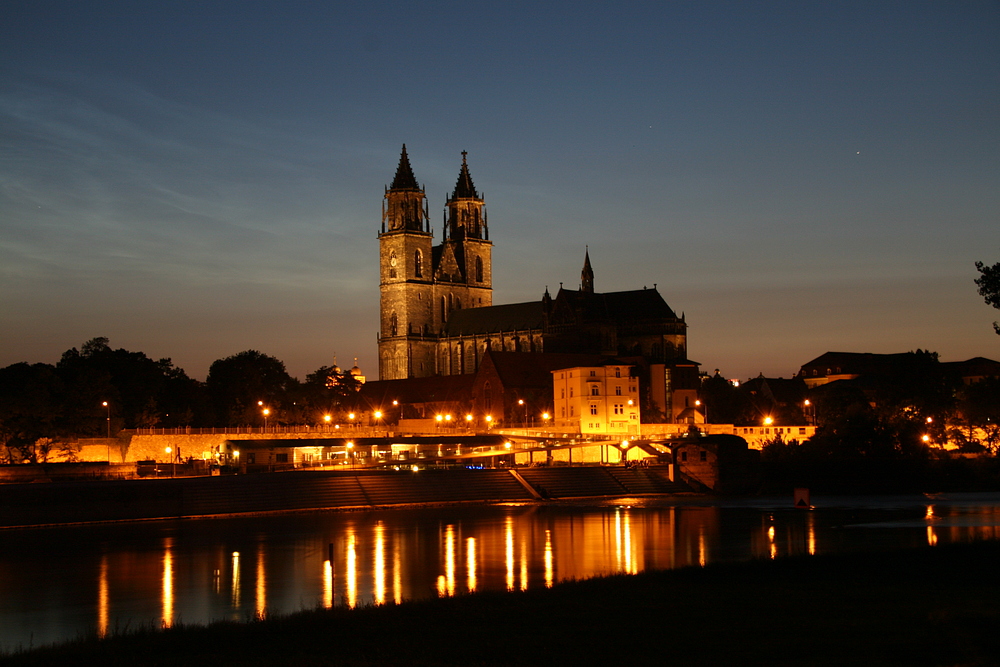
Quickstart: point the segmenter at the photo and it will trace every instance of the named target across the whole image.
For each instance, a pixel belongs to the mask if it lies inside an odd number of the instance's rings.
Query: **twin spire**
[[[396,173],[388,191],[422,191],[418,184],[409,161],[406,145],[403,144]],[[458,199],[481,199],[480,195],[476,190],[470,174],[467,162],[467,151],[462,151],[462,164],[455,188],[449,200]]]

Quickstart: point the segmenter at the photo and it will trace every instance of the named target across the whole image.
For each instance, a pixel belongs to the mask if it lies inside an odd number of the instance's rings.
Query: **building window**
[[[414,257],[414,273],[415,277],[420,278],[422,277],[422,254],[420,250],[416,250]]]
[[[681,454],[681,458],[682,462],[686,462],[687,460],[687,451],[682,451]]]
[[[394,311],[390,317],[390,336],[394,337],[397,336],[398,326],[398,322],[397,315]]]
[[[613,412],[616,416],[617,415],[625,414],[624,405],[625,404],[614,404],[613,408]]]
[[[572,398],[574,397],[574,390],[571,386],[569,389],[569,397]]]
[[[255,453],[248,453],[246,456],[246,463],[249,464],[255,464]]]
[[[591,395],[594,396],[598,396],[599,394],[599,387],[596,385],[592,385],[591,388]]]
[[[570,412],[570,417],[573,417],[574,415],[574,408],[576,407],[571,405],[570,407],[569,414]]]
[[[598,406],[595,404],[591,404],[590,407],[590,414],[593,415],[597,415],[598,413]]]
[[[621,373],[620,368],[615,368],[615,376],[616,378],[620,378],[621,377]]]
[[[622,395],[622,387],[620,386],[616,386],[615,389],[615,395],[620,396]]]
[[[707,452],[703,450],[700,453],[700,461],[705,462],[707,461]]]
[[[275,463],[288,463],[288,453],[276,453],[275,456]]]
[[[482,260],[480,256],[476,256],[475,271],[476,269],[476,281],[482,283],[484,280],[483,264]]]
[[[595,370],[591,370],[590,372],[590,376],[593,377],[597,376],[596,375],[596,371]]]
[[[560,410],[560,416],[564,419],[566,415],[566,411],[565,407],[561,407]]]

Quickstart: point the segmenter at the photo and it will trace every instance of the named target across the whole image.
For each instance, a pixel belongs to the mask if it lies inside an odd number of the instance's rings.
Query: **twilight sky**
[[[377,243],[383,187],[391,181],[404,142],[418,181],[426,185],[437,241],[442,211],[466,150],[474,183],[485,194],[494,249],[494,304],[533,300],[562,283],[575,290],[588,244],[599,292],[657,286],[670,306],[687,315],[690,358],[729,377],[787,376],[827,350],[884,353],[926,348],[952,361],[979,355],[1000,360],[1000,341],[990,323],[1000,316],[976,294],[974,261],[1000,262],[1000,2],[977,2],[307,2],[303,1],[85,2],[6,0],[0,25],[0,367],[20,361],[55,363],[63,351],[96,336],[154,358],[169,357],[193,377],[204,379],[212,361],[253,347],[278,358],[299,378],[323,365],[358,363],[375,379],[378,295]]]

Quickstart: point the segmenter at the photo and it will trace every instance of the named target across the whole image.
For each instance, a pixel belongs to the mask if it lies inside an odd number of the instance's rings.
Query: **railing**
[[[313,434],[334,435],[341,434],[345,437],[364,435],[385,435],[391,432],[391,428],[384,426],[362,426],[358,424],[325,424],[313,426],[307,425],[276,426],[272,425],[267,427],[253,426],[241,426],[198,428],[189,427],[171,428],[139,428],[121,432],[129,435],[218,435]]]

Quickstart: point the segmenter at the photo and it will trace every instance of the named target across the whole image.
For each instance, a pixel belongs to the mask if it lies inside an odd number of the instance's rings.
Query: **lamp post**
[[[378,410],[373,413],[373,416],[375,420],[375,426],[377,432],[379,426],[379,422],[381,421],[383,414],[381,411]]]
[[[173,449],[169,446],[164,449],[170,460],[172,468],[172,477],[175,477],[175,468],[174,459],[171,455]]]
[[[348,441],[346,444],[348,456],[350,460],[350,465],[352,470],[354,467],[354,454],[353,450],[354,444],[352,441]]]
[[[493,419],[491,415],[487,415],[486,414],[485,419],[487,426],[487,430],[491,429]]]
[[[543,426],[547,428],[549,420],[551,417],[550,413],[546,412],[542,413]]]
[[[266,434],[267,430],[267,425],[268,417],[270,413],[270,411],[268,408],[264,408],[262,412],[262,413],[264,417],[264,431]]]
[[[523,408],[523,412],[524,418],[522,424],[525,427],[527,427],[527,408],[523,399],[518,399],[518,405]]]
[[[707,424],[709,423],[708,418],[707,409],[707,405],[703,403],[700,399],[695,401],[696,407],[700,407],[703,415],[703,423]]]

